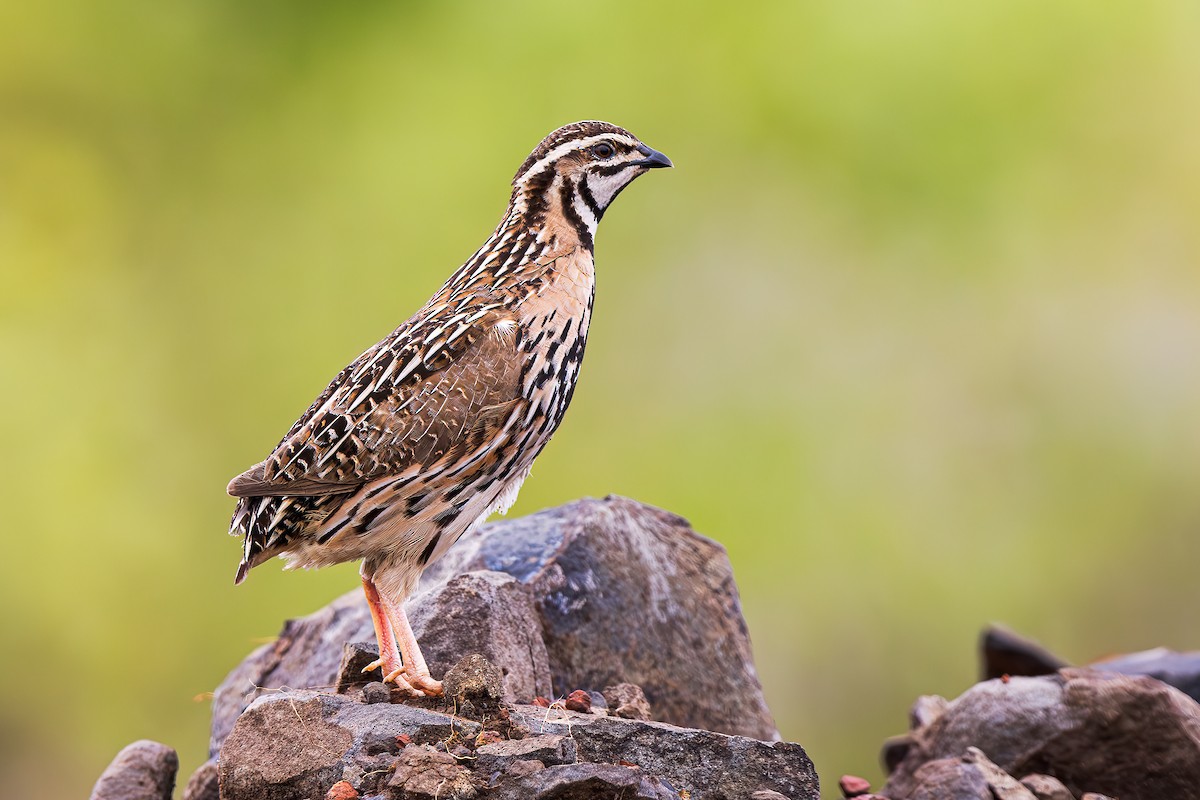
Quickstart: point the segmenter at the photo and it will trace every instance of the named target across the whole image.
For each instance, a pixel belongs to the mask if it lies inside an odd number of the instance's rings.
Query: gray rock
[[[1059,780],[1051,776],[1037,773],[1024,776],[1020,782],[1039,800],[1074,800],[1074,796]]]
[[[391,689],[385,684],[381,682],[370,682],[362,687],[363,701],[368,704],[381,703],[386,703],[391,701]]]
[[[452,575],[445,581],[435,580],[424,583],[420,592],[410,605],[410,619],[432,674],[440,677],[468,654],[479,653],[501,670],[502,699],[508,702],[530,702],[534,697],[551,691],[551,674],[537,607],[524,587],[510,575],[479,567]]]
[[[178,758],[175,750],[162,744],[148,740],[139,740],[123,748],[104,771],[95,785],[91,794],[91,800],[171,800],[178,769]]]
[[[658,780],[644,776],[640,770],[617,765],[584,763],[547,767],[518,780],[499,784],[489,796],[501,800],[679,800],[679,794]]]
[[[999,768],[1016,777],[1040,772],[1055,775],[1075,796],[1093,789],[1119,797],[1181,797],[1193,795],[1200,784],[1200,706],[1186,695],[1153,679],[1104,673],[1086,669],[1065,669],[1052,676],[1015,678],[979,683],[949,704],[943,714],[929,725],[913,733],[907,754],[892,772],[882,794],[909,799],[918,784],[918,773],[928,761],[954,758],[972,745],[987,753]]]
[[[368,667],[378,660],[378,647],[376,641],[365,642],[348,642],[343,645],[342,657],[333,689],[338,693],[346,693],[363,688],[369,683],[378,681],[382,677],[378,667],[368,672]]]
[[[183,791],[182,800],[219,800],[219,774],[216,759],[210,759],[195,771],[190,778]]]
[[[428,571],[406,608],[433,674],[437,677],[466,654],[479,652],[502,669],[505,701],[511,702],[563,695],[575,689],[628,682],[641,686],[657,718],[674,724],[769,740],[779,736],[762,694],[729,561],[722,546],[692,531],[683,518],[621,497],[601,500],[586,499],[523,518],[486,525],[466,537]],[[321,688],[337,685],[344,643],[374,640],[374,633],[361,591],[355,590],[309,617],[288,621],[277,641],[256,650],[229,675],[215,693],[210,754],[215,756],[240,713],[261,693],[284,687]]]
[[[766,742],[695,729],[684,729],[663,723],[638,721],[529,706],[516,706],[510,712],[513,719],[535,734],[553,733],[568,736],[574,741],[580,761],[611,764],[630,763],[639,767],[643,773],[664,779],[677,790],[689,790],[694,800],[740,800],[759,790],[775,790],[794,800],[819,797],[818,779],[811,761],[800,745],[782,742]]]
[[[770,740],[780,737],[763,697],[729,560],[721,545],[694,532],[682,517],[617,496],[602,500],[585,499],[526,517],[486,526],[462,539],[431,571],[430,580],[472,569],[498,570],[511,574],[527,586],[541,613],[553,681],[554,697],[579,688],[602,687],[626,681],[642,687],[657,719],[681,726]]]
[[[507,770],[517,761],[535,761],[544,766],[576,763],[578,756],[575,742],[571,737],[557,734],[532,735],[521,739],[512,739],[481,746],[475,752],[478,770],[487,776],[494,772]]]

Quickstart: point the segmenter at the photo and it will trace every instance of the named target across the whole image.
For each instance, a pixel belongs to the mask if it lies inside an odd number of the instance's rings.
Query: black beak
[[[646,158],[636,161],[630,163],[648,168],[666,168],[673,167],[671,160],[664,154],[649,147],[644,144],[639,144],[638,151]]]

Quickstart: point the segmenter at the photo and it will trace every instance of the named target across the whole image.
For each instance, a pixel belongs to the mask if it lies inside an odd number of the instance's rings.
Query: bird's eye
[[[615,150],[613,146],[606,142],[601,142],[591,147],[590,152],[593,157],[600,160],[604,160],[610,158],[615,154]]]

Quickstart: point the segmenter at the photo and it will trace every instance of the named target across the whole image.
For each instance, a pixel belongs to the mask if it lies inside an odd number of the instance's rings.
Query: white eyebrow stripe
[[[604,133],[577,139],[572,139],[557,146],[523,172],[513,183],[517,185],[522,184],[528,177],[541,171],[548,165],[572,150],[581,149],[601,141],[619,141],[631,147],[636,147],[641,143],[632,137],[621,134],[611,133]]]

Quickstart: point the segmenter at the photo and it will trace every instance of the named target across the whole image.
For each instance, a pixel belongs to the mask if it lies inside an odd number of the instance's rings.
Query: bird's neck
[[[538,287],[554,282],[568,268],[573,274],[585,262],[588,282],[592,277],[593,238],[597,219],[573,186],[559,178],[548,183],[544,191],[536,194],[515,190],[505,215],[492,234],[476,252],[446,283],[439,295],[446,300],[481,293],[508,294],[522,290],[536,291]],[[580,211],[580,206],[587,214],[586,218]],[[573,276],[575,282],[584,276]]]

